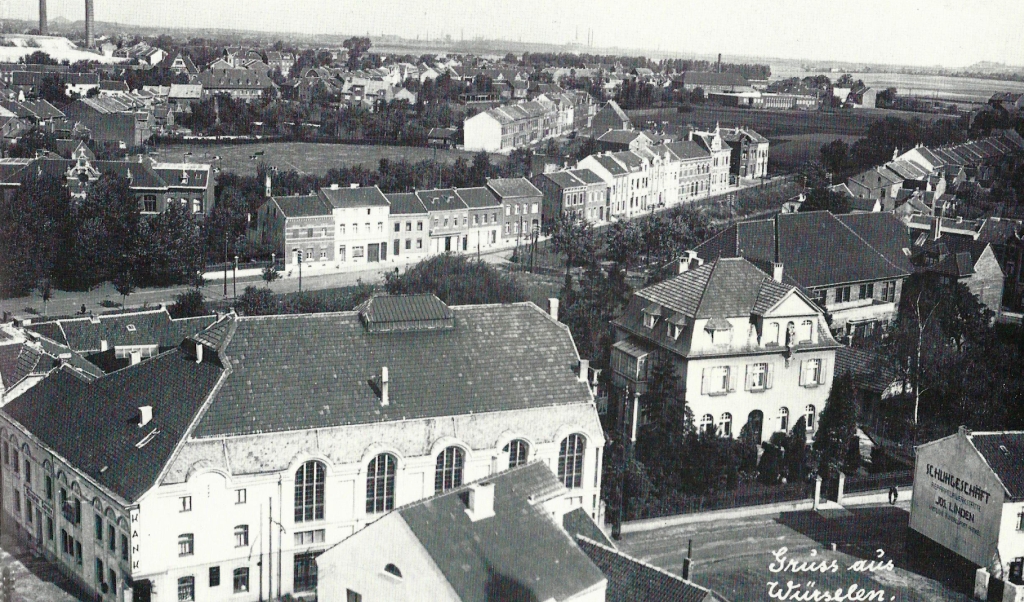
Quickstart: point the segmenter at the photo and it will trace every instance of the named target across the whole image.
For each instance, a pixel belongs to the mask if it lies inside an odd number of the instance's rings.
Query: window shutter
[[[828,362],[826,358],[822,358],[820,361],[819,379],[818,384],[825,384],[827,381],[826,371],[828,367]]]
[[[767,367],[765,378],[765,389],[771,389],[773,385],[774,367],[774,363],[768,362]]]
[[[806,384],[805,379],[806,381],[806,361],[801,360],[799,368],[799,386],[805,386]]]
[[[729,366],[728,369],[728,391],[732,392],[736,391],[739,373],[739,366]]]
[[[701,394],[704,395],[708,394],[708,368],[704,368],[702,371],[701,386]]]
[[[745,379],[744,390],[749,392],[752,388],[752,365],[747,364],[746,367]]]

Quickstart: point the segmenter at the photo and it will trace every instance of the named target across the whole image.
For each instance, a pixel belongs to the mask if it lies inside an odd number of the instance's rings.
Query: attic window
[[[644,321],[644,326],[649,329],[653,329],[657,323],[658,319],[661,315],[661,306],[652,303],[643,309]]]
[[[390,563],[385,566],[384,571],[398,578],[402,578],[402,574],[399,568],[394,564]]]
[[[136,332],[136,328],[134,324],[128,324],[126,327],[129,332]]]

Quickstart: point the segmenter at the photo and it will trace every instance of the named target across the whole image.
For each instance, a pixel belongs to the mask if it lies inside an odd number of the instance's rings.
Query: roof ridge
[[[700,312],[703,302],[703,300],[709,288],[720,258],[717,258],[706,264],[710,266],[710,268],[706,283],[701,290],[700,296],[695,306],[694,313],[695,318]]]

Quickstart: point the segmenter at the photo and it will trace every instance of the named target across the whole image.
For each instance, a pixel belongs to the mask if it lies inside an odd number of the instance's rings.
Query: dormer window
[[[649,329],[653,329],[657,323],[658,319],[661,315],[661,307],[656,304],[652,304],[643,309],[644,322],[644,326]]]
[[[674,340],[678,339],[681,334],[686,322],[685,316],[681,315],[675,315],[667,319],[668,325],[668,336]]]
[[[669,322],[668,329],[668,336],[674,340],[678,338],[681,332],[681,328],[677,325]]]

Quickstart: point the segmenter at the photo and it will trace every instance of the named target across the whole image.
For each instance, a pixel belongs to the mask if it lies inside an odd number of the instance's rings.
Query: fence
[[[844,484],[844,495],[860,492],[887,489],[893,486],[901,487],[913,485],[913,470],[902,471],[863,476],[857,475],[847,477]]]
[[[262,269],[273,264],[279,272],[284,269],[284,259],[280,258],[273,262],[268,260],[258,261],[239,261],[237,265],[239,270],[257,268]],[[235,264],[232,262],[208,264],[204,267],[204,272],[222,272],[226,269],[230,274]]]
[[[708,511],[802,500],[813,497],[813,484],[798,482],[775,486],[741,485],[737,490],[697,496],[672,496],[665,498],[650,498],[641,505],[636,500],[630,500],[627,509],[627,520],[645,519],[684,514],[690,514]]]

